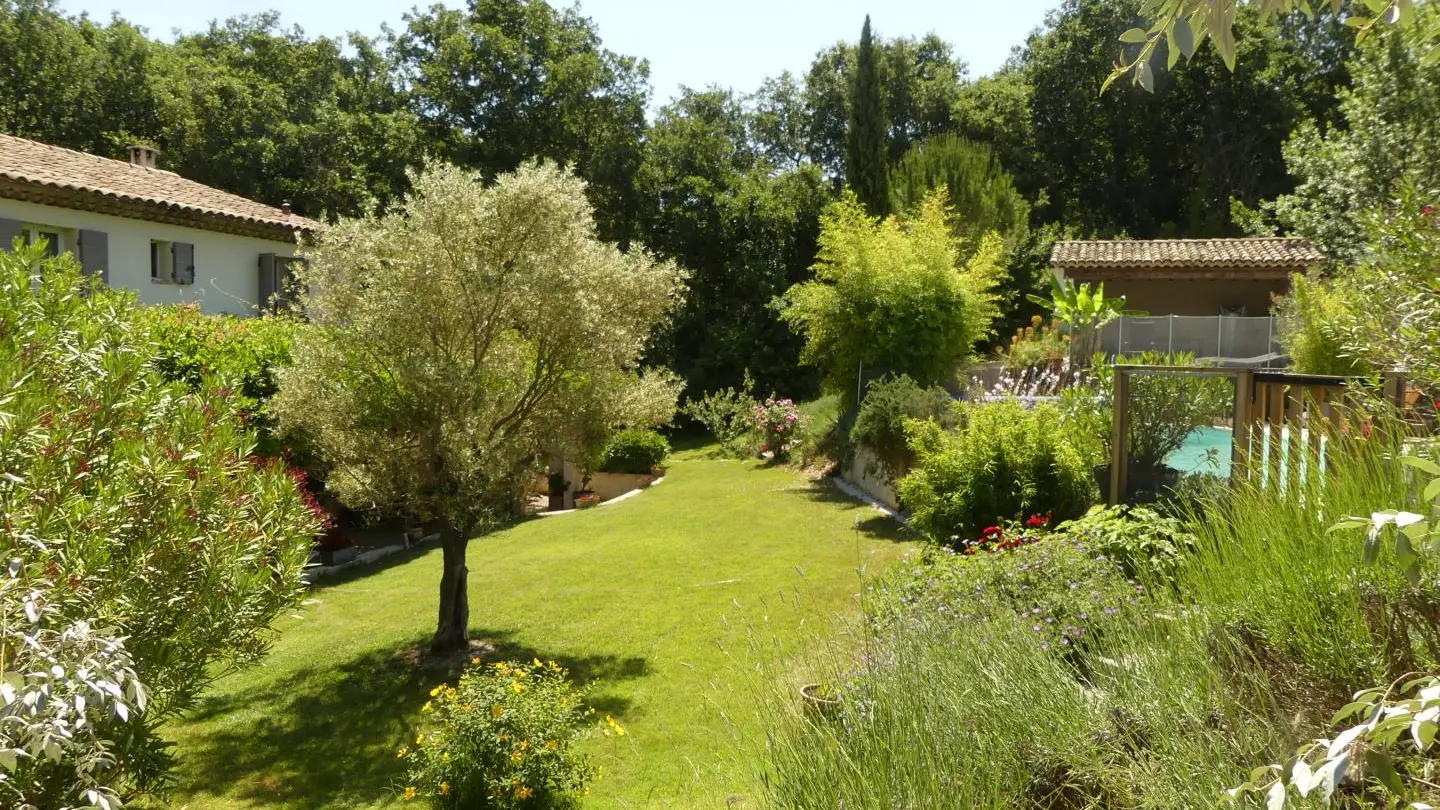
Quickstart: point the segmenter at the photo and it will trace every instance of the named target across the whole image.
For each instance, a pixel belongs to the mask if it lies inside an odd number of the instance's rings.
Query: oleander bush
[[[897,483],[899,497],[911,512],[913,525],[934,541],[952,545],[980,533],[983,527],[1036,514],[1048,514],[1058,521],[1080,516],[1094,503],[1097,495],[1093,471],[1065,438],[1058,410],[1047,403],[1029,409],[1013,400],[957,405],[960,425],[950,432],[935,422],[911,420],[906,423],[907,436],[917,461],[912,471]]]
[[[744,456],[750,453],[749,443],[754,438],[753,413],[758,401],[752,394],[755,383],[747,370],[742,385],[712,392],[686,402],[681,409],[682,413],[700,423],[721,445],[724,451],[732,455]]]
[[[616,433],[606,444],[601,454],[598,470],[602,472],[634,474],[650,474],[653,470],[663,467],[671,451],[670,444],[664,436],[653,430],[628,429]]]
[[[168,766],[168,746],[154,732],[165,720],[192,707],[207,684],[229,670],[259,660],[272,637],[270,622],[299,603],[303,592],[301,572],[321,523],[281,461],[255,459],[256,435],[242,420],[246,403],[237,392],[203,379],[197,386],[165,380],[150,361],[147,323],[132,293],[106,288],[83,276],[72,256],[46,260],[32,248],[0,253],[0,505],[14,578],[53,583],[45,600],[56,609],[51,627],[102,627],[107,638],[124,639],[124,651],[149,696],[146,711],[126,734],[127,755],[107,782],[121,796],[155,787]],[[0,669],[12,670],[11,653],[0,650]]]

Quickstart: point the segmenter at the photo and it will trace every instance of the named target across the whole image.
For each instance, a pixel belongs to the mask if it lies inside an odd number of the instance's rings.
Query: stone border
[[[302,575],[306,585],[314,585],[317,581],[349,569],[370,564],[397,553],[429,544],[438,540],[441,536],[437,533],[425,536],[409,545],[389,545],[369,550],[344,563],[330,566],[316,565],[306,567]]]
[[[878,512],[896,521],[902,525],[908,525],[909,519],[906,515],[885,505],[867,494],[854,484],[839,476],[835,476],[830,479],[834,485],[845,494],[861,501],[872,507]]]
[[[652,487],[657,486],[665,480],[666,476],[662,476],[652,481],[648,486],[631,490],[607,501],[603,501],[593,508],[600,508],[632,498]],[[589,510],[570,509],[535,513],[537,517],[549,517]]]

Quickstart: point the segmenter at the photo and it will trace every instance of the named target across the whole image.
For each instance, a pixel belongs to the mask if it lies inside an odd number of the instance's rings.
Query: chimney
[[[155,169],[158,155],[158,150],[153,147],[142,145],[132,145],[128,147],[130,155],[130,162],[134,165],[152,169]]]

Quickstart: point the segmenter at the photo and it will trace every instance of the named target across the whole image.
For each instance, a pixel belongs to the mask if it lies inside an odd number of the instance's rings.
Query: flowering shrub
[[[1047,323],[1042,316],[1037,315],[1032,318],[1031,325],[1017,330],[1010,342],[999,354],[1005,368],[1011,371],[1022,371],[1042,366],[1058,366],[1068,359],[1070,348],[1070,335],[1064,332],[1058,320],[1052,320]]]
[[[1049,524],[1051,518],[1047,515],[1034,515],[1027,519],[1024,525],[1031,532],[1023,533],[1016,529],[1007,534],[1005,529],[999,525],[986,527],[976,540],[963,540],[957,536],[951,538],[953,547],[961,553],[968,556],[980,553],[992,553],[1012,550],[1022,546],[1040,542],[1043,531]]]
[[[743,455],[746,451],[742,441],[753,432],[753,413],[759,402],[750,394],[754,387],[754,381],[747,369],[740,387],[722,389],[688,401],[680,411],[700,423],[718,440],[725,451],[734,455]]]
[[[1082,517],[1062,524],[1057,528],[1066,535],[1085,542],[1092,548],[1115,560],[1129,577],[1144,577],[1153,582],[1172,583],[1186,555],[1194,550],[1197,540],[1178,519],[1145,507],[1135,506],[1097,507]]]
[[[791,399],[777,399],[772,397],[754,407],[752,414],[753,425],[760,438],[762,451],[771,451],[776,461],[784,461],[793,445],[793,441],[801,426],[801,418],[798,408]]]
[[[567,680],[567,672],[554,662],[533,661],[528,667],[511,662],[483,665],[475,658],[454,687],[444,684],[435,687],[422,711],[427,722],[412,742],[399,748],[397,754],[409,767],[403,800],[424,799],[431,807],[493,810],[566,807],[587,791],[586,784],[599,773],[583,756],[572,751],[572,744],[591,730],[594,711],[583,706],[587,690],[574,688]],[[625,735],[625,730],[608,715],[598,727],[604,735]]]

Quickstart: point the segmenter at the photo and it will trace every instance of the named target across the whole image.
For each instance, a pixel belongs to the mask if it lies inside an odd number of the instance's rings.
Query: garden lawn
[[[596,739],[585,746],[605,770],[586,807],[716,807],[735,797],[747,807],[748,757],[761,737],[753,707],[767,685],[754,676],[756,656],[790,655],[835,613],[858,612],[861,569],[870,577],[908,550],[895,528],[869,509],[787,469],[713,457],[703,450],[679,454],[663,483],[622,503],[528,522],[473,542],[469,552],[472,637],[494,643],[497,657],[557,659],[580,678],[599,681],[592,702],[628,729],[625,737]],[[414,652],[434,628],[440,567],[439,548],[393,557],[347,581],[317,589],[299,615],[281,622],[281,637],[262,665],[222,679],[188,720],[167,727],[180,757],[175,808],[266,808],[377,807],[398,804],[394,790],[402,776],[394,749],[413,739],[427,691],[446,674],[416,666]]]

